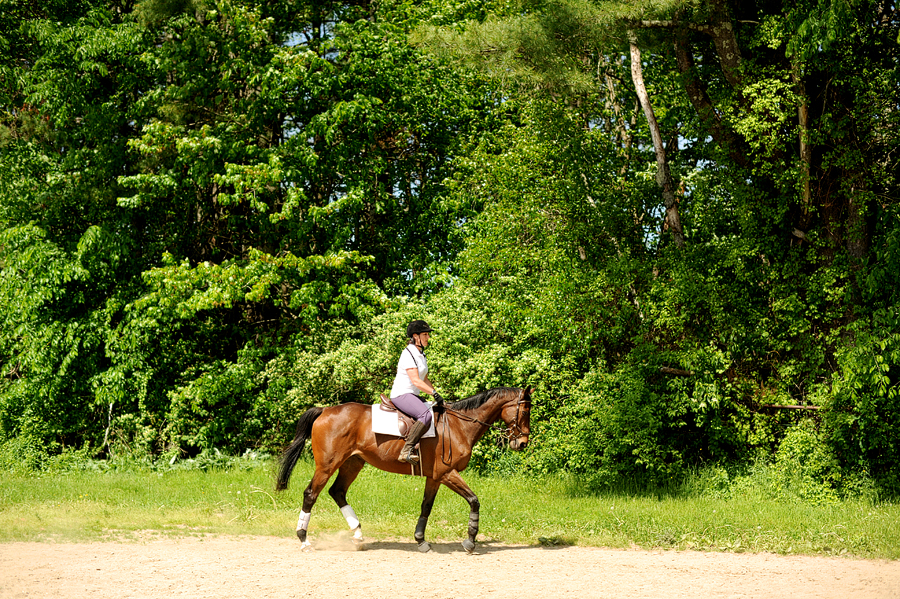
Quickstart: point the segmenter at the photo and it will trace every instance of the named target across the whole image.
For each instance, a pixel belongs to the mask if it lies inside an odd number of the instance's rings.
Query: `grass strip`
[[[509,477],[463,474],[481,501],[481,540],[513,544],[580,545],[626,548],[765,552],[900,559],[900,505],[858,500],[822,505],[734,497],[725,499],[678,495],[666,496],[628,491],[593,494],[581,492],[575,480],[565,476]],[[273,492],[273,461],[253,465],[205,471],[133,469],[106,472],[84,471],[37,475],[4,473],[0,489],[0,541],[76,541],[145,538],[149,535],[179,536],[213,534],[293,536],[303,491],[313,472],[311,461],[301,461],[294,472],[291,489],[282,493]],[[423,491],[423,479],[393,475],[366,467],[348,494],[368,539],[412,539]],[[461,541],[466,533],[468,506],[463,499],[443,487],[438,495],[429,523],[428,538],[435,541]],[[346,522],[325,491],[314,508],[310,529],[310,538],[346,530]]]

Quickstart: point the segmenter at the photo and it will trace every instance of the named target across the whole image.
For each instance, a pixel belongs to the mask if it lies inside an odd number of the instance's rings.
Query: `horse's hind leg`
[[[302,549],[306,550],[312,545],[307,539],[307,531],[311,515],[311,511],[319,495],[333,473],[335,468],[323,469],[318,466],[309,484],[305,490],[303,496],[303,502],[297,526],[297,535],[302,543]]]
[[[329,494],[337,504],[345,518],[353,534],[353,541],[358,547],[362,542],[361,524],[355,512],[348,502],[346,496],[348,488],[355,480],[365,464],[364,460],[357,456],[353,456],[346,461],[340,468],[333,484],[329,489]]]

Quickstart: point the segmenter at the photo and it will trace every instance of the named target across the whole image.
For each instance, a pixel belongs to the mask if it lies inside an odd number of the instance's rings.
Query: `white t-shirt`
[[[398,363],[397,370],[390,396],[392,398],[408,393],[412,393],[416,395],[420,395],[420,390],[413,385],[407,373],[407,369],[416,368],[420,379],[424,381],[428,371],[427,359],[423,353],[413,344],[408,344],[402,352]]]

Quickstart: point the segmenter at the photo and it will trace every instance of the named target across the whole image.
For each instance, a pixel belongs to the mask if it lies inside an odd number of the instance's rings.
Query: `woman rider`
[[[428,378],[428,366],[424,351],[429,344],[431,329],[424,320],[413,320],[407,327],[408,344],[401,354],[391,392],[391,401],[399,410],[415,419],[399,457],[401,461],[414,464],[419,463],[419,457],[413,451],[415,446],[430,426],[432,417],[428,406],[419,396],[421,391],[433,395],[438,406],[444,402]]]

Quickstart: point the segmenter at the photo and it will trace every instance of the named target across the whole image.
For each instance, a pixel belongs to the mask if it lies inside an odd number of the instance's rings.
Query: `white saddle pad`
[[[383,410],[380,403],[372,404],[372,429],[374,433],[396,436],[401,436],[399,430],[399,412]],[[434,425],[433,411],[432,414],[432,420],[429,429],[422,437],[427,438],[436,436]],[[429,406],[433,406],[433,402],[427,402]]]

